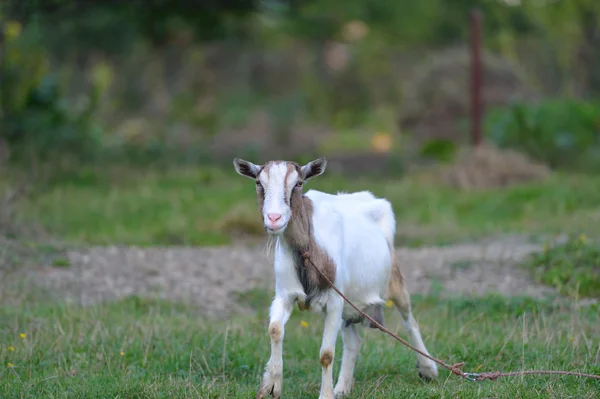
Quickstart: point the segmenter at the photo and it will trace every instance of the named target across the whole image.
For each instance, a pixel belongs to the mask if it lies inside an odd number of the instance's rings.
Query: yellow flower
[[[11,368],[14,367],[14,364],[10,363],[8,363],[7,366]]]
[[[125,353],[122,351],[120,353],[121,358],[122,357],[123,357]]]
[[[388,300],[385,305],[389,308],[393,306],[393,302],[392,300]]]
[[[20,333],[20,338],[25,339],[26,338],[26,334],[24,333]]]
[[[14,350],[14,347],[12,346],[8,346],[8,350],[11,352],[15,351]]]
[[[385,153],[389,152],[392,146],[393,140],[391,135],[387,133],[378,133],[371,138],[371,146],[374,151],[381,153]]]
[[[585,243],[585,242],[587,239],[586,235],[584,234],[580,234],[579,239],[579,240],[581,243]]]
[[[309,325],[306,321],[302,320],[300,323],[301,326],[305,328],[309,326]]]

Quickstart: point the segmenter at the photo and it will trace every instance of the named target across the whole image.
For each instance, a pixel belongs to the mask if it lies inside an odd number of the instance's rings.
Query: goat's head
[[[294,162],[286,161],[270,161],[262,165],[258,165],[235,157],[233,164],[238,174],[255,180],[258,203],[265,227],[269,234],[282,234],[285,230],[293,215],[294,204],[300,204],[301,202],[303,184],[307,181],[322,174],[325,170],[327,162],[325,158],[320,158],[301,166]]]

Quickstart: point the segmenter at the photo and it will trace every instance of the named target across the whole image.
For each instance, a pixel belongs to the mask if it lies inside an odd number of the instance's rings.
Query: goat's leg
[[[320,361],[322,368],[322,378],[320,394],[320,399],[334,399],[333,382],[333,366],[336,340],[342,323],[342,317],[343,299],[336,294],[328,300],[324,324],[324,328],[322,340],[322,344],[320,350]]]
[[[271,348],[270,358],[266,365],[261,386],[255,398],[263,398],[270,394],[275,398],[280,398],[281,394],[283,378],[282,379],[283,365],[282,352],[284,333],[284,328],[291,314],[294,305],[287,298],[275,297],[271,305],[270,312],[270,320],[268,330],[270,336]]]
[[[408,333],[411,344],[418,349],[427,354],[429,354],[422,340],[417,321],[412,315],[410,297],[406,289],[400,267],[396,260],[392,267],[391,279],[389,287],[390,297],[401,314],[404,327]],[[438,377],[438,372],[436,363],[429,359],[417,353],[417,367],[421,376],[427,379],[434,379]]]
[[[361,347],[362,340],[357,329],[355,324],[352,324],[347,327],[342,327],[343,350],[340,373],[334,391],[336,398],[347,395],[350,393],[353,383],[353,376],[356,359]]]

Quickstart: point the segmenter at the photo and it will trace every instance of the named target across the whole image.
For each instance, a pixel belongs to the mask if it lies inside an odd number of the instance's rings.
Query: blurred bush
[[[588,239],[583,234],[578,237],[570,236],[566,242],[550,246],[546,243],[545,250],[541,253],[534,253],[522,262],[523,266],[530,269],[538,282],[550,285],[557,289],[560,293],[574,297],[600,297],[600,248],[599,244]]]
[[[10,148],[11,160],[18,162],[29,161],[33,156],[36,160],[45,161],[55,157],[73,157],[78,160],[89,158],[98,145],[100,132],[98,125],[93,120],[94,112],[102,92],[102,86],[94,85],[89,95],[81,96],[78,102],[69,102],[61,91],[57,76],[49,71],[49,55],[39,43],[39,33],[34,24],[23,30],[18,21],[10,21],[4,25],[4,35],[5,39],[2,66],[0,70],[0,107],[2,114],[0,121],[0,140]]]
[[[48,157],[52,153],[90,159],[92,154],[128,162],[190,163],[211,162],[244,152],[260,159],[274,155],[300,157],[312,152],[370,151],[367,143],[376,132],[385,132],[394,144],[408,136],[419,141],[435,138],[423,148],[426,157],[443,160],[451,158],[453,150],[445,141],[461,142],[467,137],[461,121],[466,117],[469,58],[465,43],[469,36],[468,12],[476,6],[484,15],[484,97],[486,104],[503,105],[510,99],[530,99],[530,93],[591,95],[600,93],[598,42],[600,3],[594,0],[576,0],[535,5],[526,2],[510,5],[502,1],[474,0],[384,0],[376,2],[365,0],[270,0],[259,2],[224,0],[217,2],[169,2],[162,0],[132,0],[124,3],[99,0],[6,0],[0,3],[0,21],[6,20],[7,53],[2,74],[2,137],[20,157],[24,147]],[[379,140],[376,148],[389,151],[386,139]]]
[[[500,147],[509,147],[525,153],[536,159],[545,163],[554,168],[568,168],[580,170],[597,170],[600,165],[600,103],[567,98],[545,100],[534,103],[517,102],[505,107],[488,110],[484,125],[485,135],[494,143]]]

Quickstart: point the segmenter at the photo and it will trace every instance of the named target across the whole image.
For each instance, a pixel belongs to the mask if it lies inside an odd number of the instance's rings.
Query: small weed
[[[67,268],[71,266],[69,259],[65,258],[57,258],[53,260],[52,265],[52,266],[57,267]]]
[[[271,291],[257,288],[242,292],[237,294],[237,298],[239,302],[242,302],[254,309],[267,309],[269,306],[272,299],[272,295]]]
[[[444,290],[444,286],[443,282],[436,278],[435,278],[431,280],[431,285],[429,290],[429,294],[434,297],[437,298],[441,295],[442,295]]]
[[[460,260],[454,262],[450,264],[450,267],[454,270],[463,270],[468,269],[473,265],[473,261],[471,260]]]
[[[523,263],[524,267],[531,269],[537,281],[554,287],[563,294],[576,297],[600,297],[600,244],[589,240],[583,234],[578,237],[571,237],[564,243],[551,247],[547,246],[543,252],[533,254]]]

